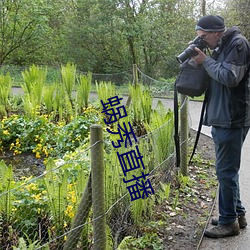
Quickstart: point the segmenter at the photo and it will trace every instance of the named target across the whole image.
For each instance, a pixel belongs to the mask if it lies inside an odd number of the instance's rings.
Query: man
[[[241,202],[239,188],[239,174],[242,146],[249,129],[250,123],[250,79],[249,75],[250,53],[250,47],[248,41],[241,34],[240,30],[235,26],[225,31],[224,19],[219,16],[209,15],[201,18],[198,22],[195,28],[197,35],[204,39],[208,46],[213,52],[211,57],[206,56],[200,49],[194,48],[199,54],[192,58],[199,64],[203,64],[204,67],[211,79],[208,89],[208,99],[204,121],[204,125],[212,126],[212,136],[215,144],[216,160],[216,172],[219,183],[219,218],[212,220],[213,227],[205,231],[206,237],[218,238],[235,235],[239,235],[239,228],[245,228],[247,224],[245,216],[246,211]]]

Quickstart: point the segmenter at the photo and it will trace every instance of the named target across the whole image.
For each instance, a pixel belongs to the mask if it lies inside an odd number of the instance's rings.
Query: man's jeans
[[[250,127],[232,129],[228,129],[217,127],[212,127],[212,134],[215,145],[216,161],[216,172],[219,183],[219,224],[228,224],[233,223],[236,219],[238,215],[245,214],[245,208],[242,206],[240,198],[239,181],[239,173],[241,157],[241,152],[242,146]]]

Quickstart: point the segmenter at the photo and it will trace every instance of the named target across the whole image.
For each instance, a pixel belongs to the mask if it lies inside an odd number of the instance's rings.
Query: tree
[[[1,32],[0,41],[1,45],[0,52],[0,66],[8,59],[28,42],[36,39],[43,31],[43,25],[45,17],[46,10],[41,3],[43,1],[15,0],[9,0],[5,1],[0,1],[0,34]],[[38,48],[42,46],[40,38],[37,44],[33,43],[34,47],[27,49],[26,54],[31,53]]]
[[[221,12],[222,14],[225,19],[226,24],[228,27],[233,26],[239,26],[243,34],[249,39],[250,39],[250,2],[247,0],[225,0],[223,6],[224,7],[222,11]]]

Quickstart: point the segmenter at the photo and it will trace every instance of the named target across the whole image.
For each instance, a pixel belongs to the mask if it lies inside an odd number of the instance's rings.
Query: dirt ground
[[[192,250],[199,249],[204,231],[211,212],[213,208],[217,191],[217,181],[215,173],[214,162],[215,158],[213,141],[210,137],[201,134],[197,149],[197,153],[194,158],[194,162],[189,166],[189,171],[188,175],[190,180],[185,187],[179,187],[179,198],[177,207],[173,210],[173,203],[170,201],[176,199],[176,193],[172,195],[172,199],[159,209],[164,210],[167,215],[168,224],[167,228],[160,229],[160,235],[163,235],[164,250]],[[191,131],[191,139],[190,147],[192,147],[195,136],[195,132]]]

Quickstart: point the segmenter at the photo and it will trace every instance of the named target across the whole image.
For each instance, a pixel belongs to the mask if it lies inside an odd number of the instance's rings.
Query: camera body
[[[199,54],[195,51],[195,47],[199,48],[201,50],[206,49],[208,45],[207,44],[201,37],[197,36],[183,52],[177,56],[177,59],[179,63],[182,63],[187,60],[187,59],[196,55],[198,55]]]

